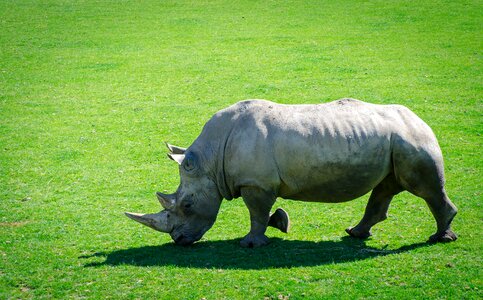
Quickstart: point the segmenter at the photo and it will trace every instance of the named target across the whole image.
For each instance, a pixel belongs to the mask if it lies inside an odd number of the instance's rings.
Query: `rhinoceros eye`
[[[183,203],[182,208],[183,213],[185,216],[189,216],[193,214],[194,213],[193,210],[193,203],[189,202],[184,204]]]
[[[182,165],[184,169],[188,172],[193,172],[197,167],[195,154],[190,152],[191,153],[186,154]]]
[[[189,212],[193,205],[193,202],[192,197],[193,196],[189,197],[182,202],[182,206],[184,211],[186,212],[184,213],[188,213]]]

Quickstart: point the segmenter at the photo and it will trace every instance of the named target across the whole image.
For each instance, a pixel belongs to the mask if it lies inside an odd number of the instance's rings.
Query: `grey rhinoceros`
[[[169,145],[170,152],[169,157],[179,163],[181,182],[176,192],[172,194],[156,193],[164,210],[154,214],[125,213],[131,218],[158,231],[169,233],[176,244],[189,245],[198,240],[214,224],[223,198],[229,200],[241,196],[250,211],[251,230],[241,241],[242,247],[255,247],[267,244],[269,240],[265,235],[267,226],[272,226],[286,232],[289,225],[288,215],[280,208],[270,216],[270,211],[277,197],[312,202],[345,202],[359,197],[372,190],[363,218],[355,227],[345,229],[353,237],[366,238],[371,235],[370,229],[377,223],[386,219],[388,208],[393,196],[405,190],[424,199],[429,207],[437,223],[437,232],[429,238],[430,242],[453,241],[457,238],[449,225],[458,211],[445,192],[442,154],[436,138],[429,126],[406,107],[399,105],[375,105],[352,99],[341,99],[330,103],[313,105],[283,105],[264,100],[250,100],[239,102],[218,112],[207,122],[199,136],[188,149]]]

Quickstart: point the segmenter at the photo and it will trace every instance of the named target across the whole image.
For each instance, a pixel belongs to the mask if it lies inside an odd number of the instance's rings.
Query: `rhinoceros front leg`
[[[265,235],[266,230],[269,222],[271,208],[274,203],[276,198],[274,194],[255,187],[245,187],[241,189],[241,194],[250,214],[250,221],[251,225],[250,232],[242,239],[240,243],[242,247],[247,247],[251,248],[265,245],[269,243],[269,239]]]
[[[390,174],[380,183],[373,190],[370,197],[363,217],[359,224],[354,227],[347,228],[346,231],[351,236],[359,238],[368,238],[371,234],[371,227],[387,218],[387,212],[391,201],[394,195],[396,195],[404,189],[396,182],[394,175]]]
[[[270,217],[269,219],[268,226],[270,226],[278,229],[284,233],[288,233],[288,232],[290,228],[290,220],[288,215],[286,211],[281,208],[278,208]]]

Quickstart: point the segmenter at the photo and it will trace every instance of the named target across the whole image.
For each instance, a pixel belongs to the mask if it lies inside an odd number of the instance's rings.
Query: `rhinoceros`
[[[244,247],[258,247],[270,242],[265,233],[268,225],[287,233],[289,226],[288,214],[281,208],[269,215],[277,197],[301,201],[334,203],[352,200],[372,191],[362,219],[356,226],[347,228],[346,233],[355,238],[368,238],[371,234],[371,227],[387,218],[387,211],[393,196],[403,191],[407,191],[425,200],[436,221],[438,231],[429,238],[429,242],[443,242],[454,241],[458,237],[449,227],[458,210],[448,197],[444,187],[443,157],[436,138],[429,126],[405,106],[397,105],[376,105],[353,99],[341,99],[330,103],[311,105],[285,105],[263,100],[248,100],[239,102],[216,113],[205,125],[201,133],[188,149],[167,144],[170,151],[168,156],[179,164],[180,184],[176,192],[172,194],[157,193],[157,197],[164,209],[158,213],[150,214],[125,213],[131,218],[158,231],[169,233],[176,244],[189,245],[200,239],[214,224],[223,199],[230,200],[241,196],[249,210],[251,227],[249,233],[239,243]]]

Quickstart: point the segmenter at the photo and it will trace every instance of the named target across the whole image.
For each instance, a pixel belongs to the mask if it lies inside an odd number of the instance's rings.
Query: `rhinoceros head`
[[[185,245],[189,245],[202,238],[205,232],[211,228],[216,219],[222,198],[214,181],[210,178],[209,174],[203,166],[200,156],[195,153],[179,147],[168,145],[171,152],[168,156],[180,165],[180,171],[181,183],[176,192],[172,194],[156,193],[158,199],[164,209],[158,213],[152,214],[148,214],[126,213],[127,216],[136,221],[151,228],[161,232],[169,233],[176,244]]]

